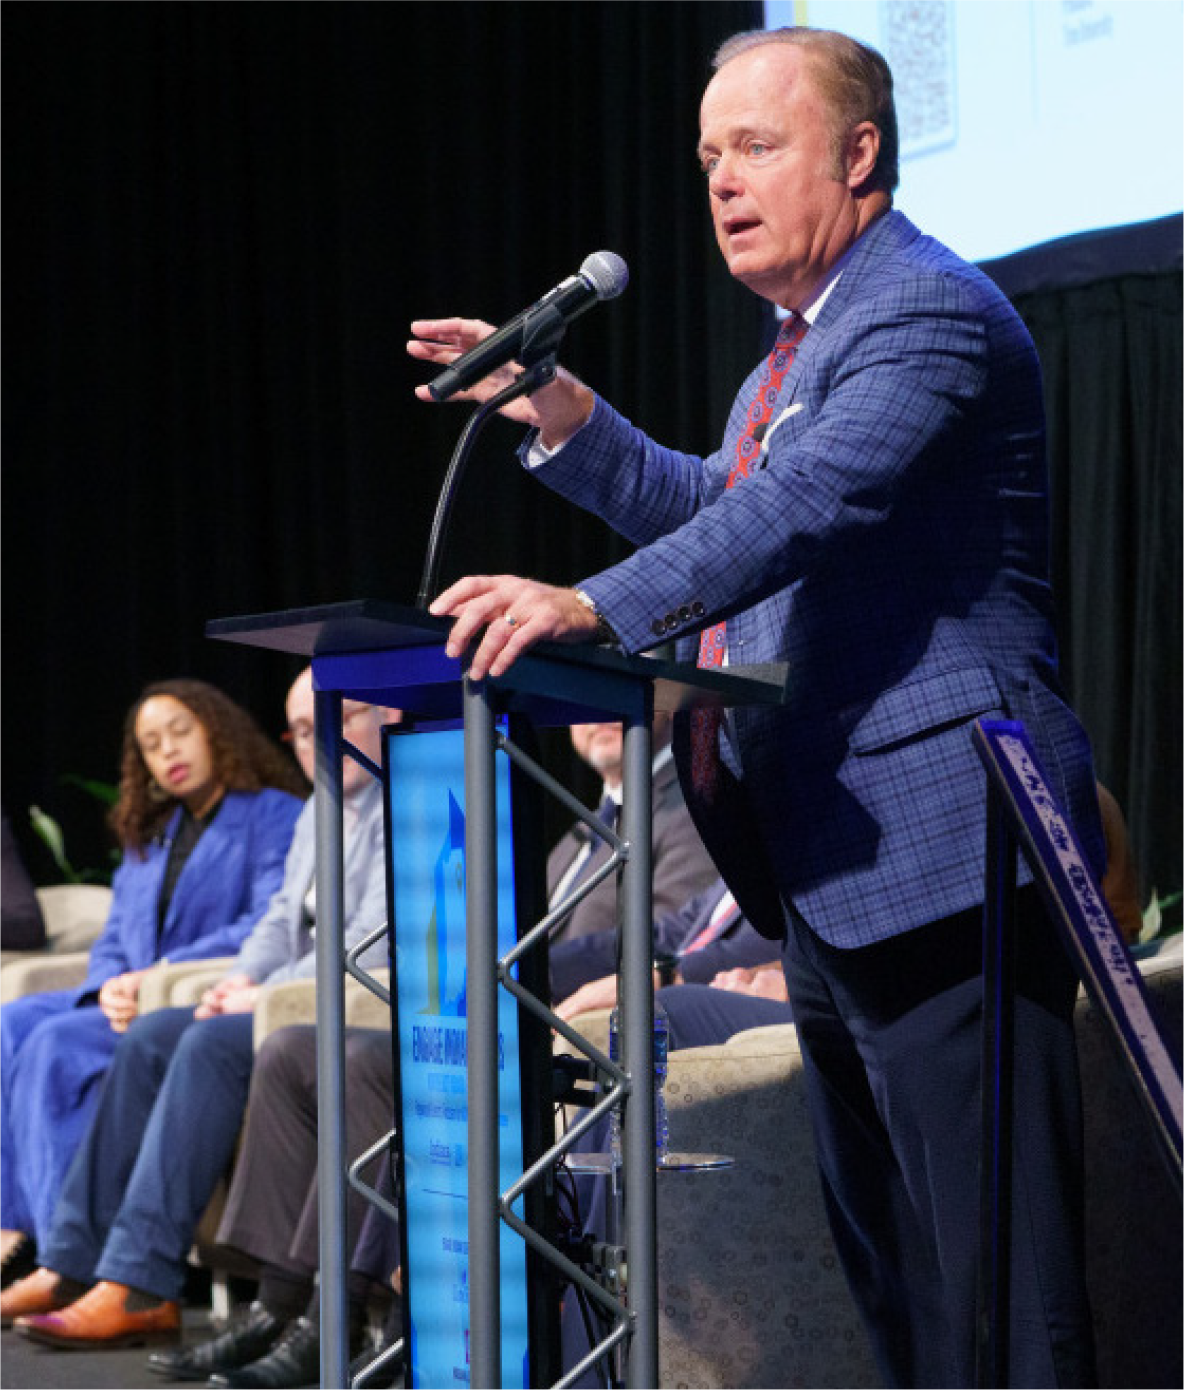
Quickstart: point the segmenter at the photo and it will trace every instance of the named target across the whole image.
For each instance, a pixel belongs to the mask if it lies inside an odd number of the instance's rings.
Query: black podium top
[[[452,619],[438,618],[422,610],[384,600],[362,599],[308,608],[211,620],[205,628],[209,637],[301,656],[313,661],[316,687],[434,718],[460,717],[462,663],[445,657],[443,647]],[[652,684],[655,709],[669,712],[707,705],[782,704],[785,696],[786,667],[769,666],[704,670],[647,656],[628,656],[607,647],[540,643],[490,686],[506,693],[506,709],[525,712],[539,725],[566,724],[622,716],[638,689]]]

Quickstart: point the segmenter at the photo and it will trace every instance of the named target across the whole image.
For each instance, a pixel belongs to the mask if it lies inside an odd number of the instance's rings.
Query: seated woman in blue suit
[[[112,912],[91,952],[86,980],[79,989],[34,994],[0,1008],[3,1071],[0,1206],[6,1245],[14,1244],[13,1232],[43,1239],[56,1205],[62,1181],[96,1105],[100,1086],[122,1033],[136,1015],[138,989],[145,970],[157,961],[207,958],[235,952],[280,883],[286,853],[302,803],[303,779],[283,751],[266,737],[249,714],[218,689],[198,680],[178,679],[148,685],[128,713],[123,740],[119,799],[110,820],[123,849],[123,860],[114,877]]]

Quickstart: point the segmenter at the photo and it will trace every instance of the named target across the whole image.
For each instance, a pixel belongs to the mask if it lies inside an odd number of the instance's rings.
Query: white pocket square
[[[784,409],[766,432],[762,441],[761,452],[766,453],[773,434],[781,425],[804,409],[804,403],[797,402]]]

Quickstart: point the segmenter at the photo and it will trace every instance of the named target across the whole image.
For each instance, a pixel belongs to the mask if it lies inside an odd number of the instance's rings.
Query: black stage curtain
[[[1093,739],[1098,774],[1124,808],[1141,871],[1144,902],[1154,888],[1162,898],[1181,888],[1181,806],[1182,648],[1181,607],[1181,277],[1171,270],[1155,274],[1131,274],[1015,298],[1041,353],[1049,415],[1054,590],[1058,603],[1062,669],[1069,695]],[[1168,920],[1179,923],[1178,906]]]
[[[437,492],[468,407],[422,405],[411,392],[426,375],[403,351],[412,318],[462,313],[500,322],[535,300],[600,248],[619,252],[632,271],[625,296],[582,317],[563,358],[657,436],[692,447],[720,433],[733,392],[749,370],[764,319],[761,304],[731,282],[714,246],[695,149],[698,102],[720,40],[762,21],[760,3],[6,4],[3,19],[7,245],[5,369],[3,797],[39,880],[53,868],[26,826],[30,802],[57,813],[77,860],[96,864],[106,851],[98,812],[61,774],[113,779],[123,713],[146,680],[185,673],[217,681],[278,732],[291,662],[205,639],[206,619],[360,597],[414,600]],[[508,570],[571,583],[625,554],[617,538],[525,477],[512,453],[522,431],[498,420],[487,430],[461,497],[441,578]]]
[[[411,389],[425,374],[403,354],[410,319],[462,311],[497,322],[523,308],[602,247],[625,257],[633,280],[623,297],[580,320],[563,358],[659,439],[698,451],[709,447],[769,325],[761,304],[729,280],[715,249],[694,154],[699,97],[718,41],[763,19],[760,3],[75,4],[10,1],[3,9],[7,273],[5,281],[3,797],[38,880],[53,878],[52,866],[27,829],[26,807],[36,802],[60,816],[75,860],[98,864],[106,847],[97,809],[63,774],[112,779],[123,711],[148,679],[184,673],[217,681],[278,732],[290,662],[204,639],[206,619],[365,596],[413,599],[436,494],[466,412],[416,403]],[[1015,294],[1046,361],[1053,447],[1057,574],[1069,681],[1098,749],[1101,774],[1126,806],[1149,888],[1179,886],[1179,281],[1134,275],[1120,281]],[[619,540],[524,477],[511,454],[520,431],[496,421],[485,436],[461,499],[442,577],[503,568],[570,583],[623,555]],[[544,748],[562,765],[565,739]]]

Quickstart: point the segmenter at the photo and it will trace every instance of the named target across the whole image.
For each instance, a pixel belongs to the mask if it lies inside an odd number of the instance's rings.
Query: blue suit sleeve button
[[[692,613],[695,618],[700,617],[704,615],[705,611],[705,607],[701,601],[695,601],[692,606]]]
[[[681,623],[685,623],[691,619],[692,615],[691,608],[687,605],[682,605],[678,611],[678,618]]]
[[[654,634],[658,636],[663,636],[666,630],[663,620],[659,618],[654,620],[651,624],[651,629]]]

